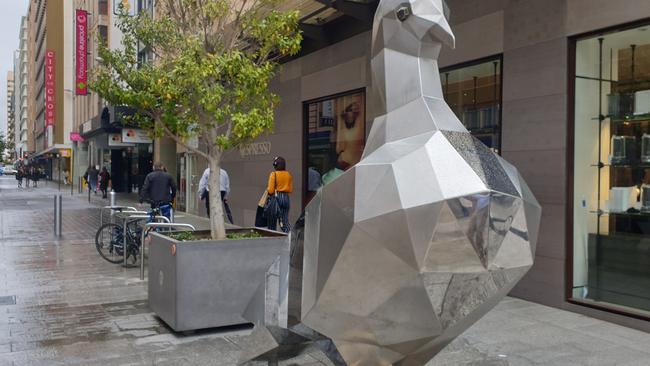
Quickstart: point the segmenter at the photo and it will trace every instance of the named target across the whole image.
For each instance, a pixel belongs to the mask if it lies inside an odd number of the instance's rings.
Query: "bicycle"
[[[95,242],[96,248],[102,258],[111,263],[117,264],[124,262],[124,226],[114,223],[106,223],[99,228],[95,237]],[[134,220],[127,223],[126,227],[127,243],[127,260],[132,257],[132,265],[136,265],[142,243],[141,238],[143,227],[138,223],[142,220]],[[164,204],[157,204],[151,209],[147,211],[148,218],[147,222],[154,222],[156,217],[162,215],[169,218],[170,204],[166,203]],[[123,212],[120,208],[119,212]]]

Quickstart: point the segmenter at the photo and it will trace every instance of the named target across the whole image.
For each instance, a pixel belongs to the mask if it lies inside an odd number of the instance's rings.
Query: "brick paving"
[[[239,356],[241,340],[251,331],[245,327],[215,329],[188,334],[173,333],[147,307],[146,281],[139,281],[137,268],[123,268],[100,259],[94,247],[92,238],[99,224],[98,207],[106,203],[94,195],[90,205],[86,196],[62,192],[64,199],[63,237],[57,240],[52,237],[52,197],[58,190],[43,185],[36,189],[17,190],[13,178],[0,176],[0,365],[236,365]],[[507,297],[495,309],[450,345],[426,366],[465,365],[650,365],[650,335],[583,316]],[[321,354],[313,354],[280,363],[282,365],[330,365]],[[183,215],[184,219],[206,224],[198,218]]]

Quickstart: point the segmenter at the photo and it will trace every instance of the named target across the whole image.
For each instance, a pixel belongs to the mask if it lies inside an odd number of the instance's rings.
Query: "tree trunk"
[[[210,212],[211,236],[212,239],[217,240],[226,239],[225,222],[224,220],[223,209],[220,190],[220,157],[213,157],[209,161],[210,172],[208,184],[209,186]]]

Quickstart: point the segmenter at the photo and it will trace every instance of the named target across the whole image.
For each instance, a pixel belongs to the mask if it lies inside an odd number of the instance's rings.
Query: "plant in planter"
[[[273,111],[280,98],[269,91],[269,84],[281,58],[297,54],[300,48],[301,38],[298,26],[298,11],[283,11],[280,2],[273,0],[158,0],[153,12],[142,12],[131,17],[124,8],[118,17],[117,26],[123,35],[120,49],[111,49],[103,42],[99,42],[100,65],[94,71],[90,88],[113,105],[127,105],[137,110],[132,120],[151,130],[153,135],[169,137],[178,144],[208,160],[210,169],[209,187],[219,187],[221,160],[225,152],[272,130],[274,125]],[[211,239],[225,239],[226,235],[219,189],[210,189]]]

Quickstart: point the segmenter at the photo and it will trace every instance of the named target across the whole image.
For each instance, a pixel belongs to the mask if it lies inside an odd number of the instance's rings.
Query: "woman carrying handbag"
[[[270,173],[267,188],[268,198],[264,210],[265,215],[267,219],[268,229],[272,230],[276,230],[278,220],[280,220],[280,227],[283,232],[288,233],[291,229],[288,216],[289,215],[290,203],[289,193],[291,193],[293,188],[292,176],[286,169],[286,162],[284,158],[280,157],[276,157],[273,162],[274,171]]]

